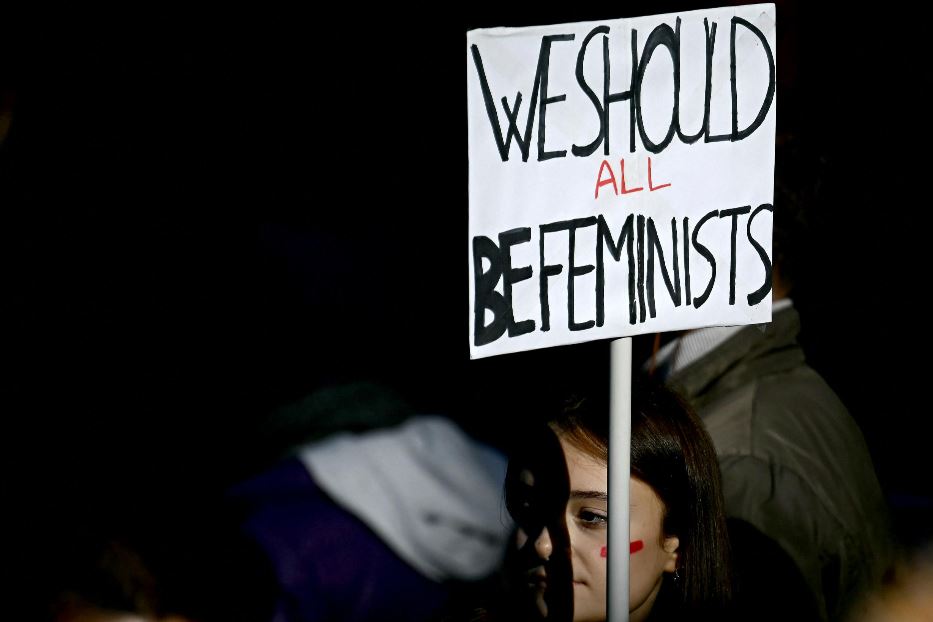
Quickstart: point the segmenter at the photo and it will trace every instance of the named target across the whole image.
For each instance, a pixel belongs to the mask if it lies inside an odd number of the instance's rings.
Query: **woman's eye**
[[[607,523],[608,517],[604,514],[588,510],[581,510],[577,516],[578,521],[586,527],[604,527]]]

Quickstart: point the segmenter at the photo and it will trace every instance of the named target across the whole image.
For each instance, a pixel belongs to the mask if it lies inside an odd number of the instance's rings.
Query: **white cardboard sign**
[[[480,29],[466,34],[469,135],[469,201],[470,345],[472,358],[606,338],[715,325],[738,325],[771,321],[771,246],[776,100],[775,9],[771,3],[636,18],[525,28]]]

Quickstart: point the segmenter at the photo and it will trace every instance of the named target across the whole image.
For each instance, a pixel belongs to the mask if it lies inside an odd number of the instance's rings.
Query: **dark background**
[[[6,576],[44,547],[52,559],[65,554],[49,545],[79,523],[138,524],[158,534],[160,515],[195,511],[196,503],[266,463],[270,454],[255,434],[275,409],[324,385],[360,379],[379,381],[407,398],[418,412],[451,414],[482,439],[505,446],[552,397],[581,377],[604,381],[609,369],[606,341],[470,362],[468,355],[465,30],[476,27],[564,22],[682,10],[696,4],[628,4],[624,9],[474,9],[431,16],[344,9],[344,17],[253,15],[187,27],[132,21],[94,31],[37,22],[7,25],[0,42],[3,113],[10,126],[0,151],[0,421],[5,547],[18,553]],[[919,27],[841,8],[778,2],[778,129],[804,138],[826,160],[825,199],[813,213],[808,261],[794,298],[803,318],[803,341],[812,364],[840,394],[865,432],[903,540],[912,544],[930,535],[931,493],[927,451],[924,296],[928,285],[927,186],[927,50]],[[649,352],[650,337],[635,342],[639,357]]]

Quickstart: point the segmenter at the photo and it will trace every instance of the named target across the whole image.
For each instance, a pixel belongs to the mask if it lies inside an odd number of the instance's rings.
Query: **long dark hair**
[[[666,575],[657,606],[699,612],[724,611],[731,599],[732,587],[730,554],[718,462],[712,442],[701,421],[676,394],[655,384],[646,382],[635,386],[632,399],[631,475],[652,487],[665,506],[663,535],[679,537],[677,581]],[[571,399],[560,414],[550,424],[564,439],[583,451],[602,461],[608,461],[609,413],[605,399]]]

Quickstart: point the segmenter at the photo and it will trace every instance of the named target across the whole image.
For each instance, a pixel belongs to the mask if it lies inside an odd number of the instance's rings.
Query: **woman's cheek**
[[[631,542],[630,543],[630,555],[637,553],[643,549],[644,545],[643,540],[636,540]],[[608,550],[608,546],[603,546],[600,550],[600,557],[607,558]]]
[[[653,572],[650,561],[643,548],[638,552],[631,554],[630,561],[630,610],[634,609],[644,603],[651,591],[656,579]]]

